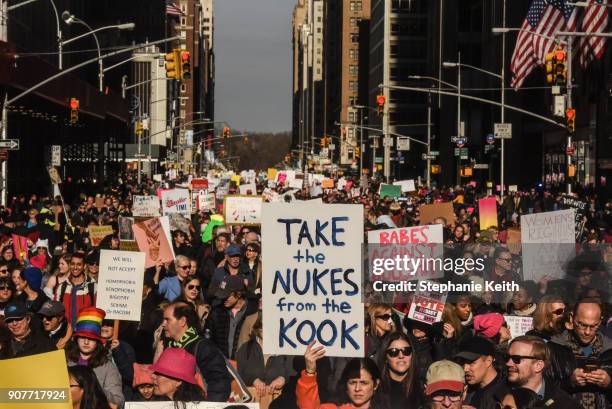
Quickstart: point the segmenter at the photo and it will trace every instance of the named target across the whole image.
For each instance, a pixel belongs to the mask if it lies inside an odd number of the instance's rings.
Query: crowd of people
[[[101,187],[85,186],[72,197],[18,196],[0,214],[0,359],[18,358],[58,350],[65,350],[73,408],[121,408],[126,401],[231,402],[257,401],[264,408],[334,409],[465,408],[490,409],[571,408],[598,409],[612,408],[612,323],[609,306],[612,229],[612,202],[584,188],[574,197],[587,204],[577,234],[577,252],[561,279],[523,280],[518,255],[507,247],[508,229],[519,228],[521,215],[562,209],[562,195],[540,187],[498,197],[498,228],[479,229],[477,199],[487,194],[472,186],[437,189],[422,188],[398,198],[380,197],[375,182],[367,189],[321,189],[324,203],[352,203],[364,206],[364,231],[419,225],[419,204],[453,202],[455,219],[437,218],[434,223],[443,225],[446,248],[455,258],[485,258],[485,272],[448,273],[444,280],[459,282],[516,282],[520,289],[511,293],[449,293],[441,322],[430,325],[408,318],[409,303],[394,303],[375,293],[366,281],[364,285],[365,357],[346,358],[328,357],[322,345],[309,344],[303,356],[266,355],[263,350],[262,275],[267,273],[260,257],[262,246],[275,246],[261,241],[260,226],[225,225],[210,211],[195,211],[187,229],[171,231],[175,260],[145,270],[140,322],[116,322],[105,319],[105,312],[96,307],[97,285],[101,249],[120,249],[118,218],[131,216],[133,195],[155,195],[159,184],[150,180],[140,185],[127,176],[118,185]],[[511,334],[505,315],[533,317],[533,327],[523,335]],[[111,225],[114,231],[94,247],[88,232],[89,226]],[[284,201],[312,198],[307,188],[283,197],[288,188],[274,187]],[[203,241],[202,232],[213,223],[209,241]],[[266,180],[257,179],[258,194],[266,188]],[[236,193],[237,185],[231,184],[229,194]]]

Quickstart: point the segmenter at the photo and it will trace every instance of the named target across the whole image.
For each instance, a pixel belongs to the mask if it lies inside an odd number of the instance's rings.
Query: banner
[[[134,241],[134,237],[132,227],[134,223],[134,217],[126,217],[118,216],[119,239],[121,241]]]
[[[92,246],[96,247],[99,246],[101,241],[107,236],[113,234],[112,226],[108,225],[101,226],[89,226],[88,228],[89,236]]]
[[[153,218],[133,225],[134,234],[140,250],[145,253],[146,258],[145,265],[146,268],[153,267],[159,262],[169,263],[174,261],[173,251],[170,243],[163,228],[159,218]]]
[[[204,191],[199,191],[197,194],[197,198],[196,203],[198,211],[212,211],[216,209],[215,193],[207,193]]]
[[[504,315],[505,320],[507,324],[511,334],[511,339],[524,335],[533,328],[533,318],[530,316],[522,316],[508,315]]]
[[[161,192],[162,202],[163,216],[168,215],[174,213],[179,213],[189,217],[191,213],[191,204],[189,194],[189,190],[185,189],[174,189],[170,190],[165,190]]]
[[[392,184],[401,186],[401,191],[402,193],[416,191],[415,182],[413,179],[408,180],[397,181]]]
[[[136,252],[101,250],[96,302],[96,306],[106,311],[106,319],[113,320],[141,321],[142,292],[145,266],[145,254],[141,252]]]
[[[132,211],[133,216],[144,217],[156,217],[160,216],[160,207],[159,198],[156,196],[133,196],[133,200]]]
[[[315,340],[326,349],[326,356],[364,357],[364,307],[361,301],[361,246],[363,235],[363,207],[359,205],[323,204],[297,201],[291,204],[281,203],[267,203],[263,205],[262,222],[262,259],[268,274],[264,274],[262,286],[264,333],[264,354],[302,355],[310,342]]]
[[[401,196],[401,186],[397,185],[381,184],[379,187],[379,194],[381,199],[388,197],[392,199],[395,199]]]
[[[521,234],[523,269],[523,279],[537,281],[545,275],[554,278],[563,278],[563,272],[567,262],[575,255],[575,237],[574,233],[575,225],[575,209],[525,215],[521,215]]]
[[[498,227],[497,206],[497,200],[493,197],[489,197],[478,200],[479,212],[479,219],[480,231],[485,230],[492,226],[494,227]]]
[[[208,180],[204,178],[195,178],[191,180],[191,188],[193,191],[208,190],[209,187]]]
[[[46,408],[59,409],[72,409],[69,378],[67,370],[65,353],[62,349],[52,352],[37,354],[19,358],[0,360],[0,388],[3,389],[0,405],[3,409],[42,409]],[[38,391],[36,398],[28,398],[16,399],[15,391],[33,391]]]
[[[441,217],[445,219],[447,225],[453,224],[455,219],[455,215],[452,202],[443,202],[445,203],[428,204],[419,206],[419,224],[422,225],[432,224],[435,219]]]
[[[231,195],[224,198],[224,209],[223,207],[225,222],[229,225],[234,224],[253,225],[261,223],[262,200],[262,196],[251,196]]]
[[[447,295],[440,292],[424,290],[419,289],[414,295],[408,314],[408,318],[417,321],[432,325],[433,324],[441,321],[447,296]]]
[[[241,195],[257,195],[257,191],[255,183],[251,183],[247,184],[244,184],[240,185],[239,190]]]

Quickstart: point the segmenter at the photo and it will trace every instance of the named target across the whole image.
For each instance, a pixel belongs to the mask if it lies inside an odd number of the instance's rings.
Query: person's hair
[[[195,303],[197,306],[206,304],[203,298],[203,290],[202,283],[199,277],[194,275],[195,276],[189,276],[181,282],[181,295],[177,300],[183,301],[188,303],[192,303],[188,299],[186,295],[187,287],[192,281],[198,280],[200,283],[200,290],[195,300]]]
[[[587,297],[589,298],[584,298],[578,301],[574,306],[572,311],[574,319],[576,316],[579,308],[581,304],[596,304],[599,308],[600,309],[602,318],[603,318],[603,314],[604,312],[603,307],[601,304],[601,300],[598,298]]]
[[[494,260],[498,258],[503,253],[510,253],[510,251],[508,248],[502,247],[496,247],[494,251],[493,258]]]
[[[555,331],[550,328],[549,324],[552,320],[553,317],[551,311],[549,311],[549,306],[554,303],[561,303],[565,304],[562,298],[556,295],[547,295],[542,297],[539,301],[533,314],[533,328],[539,332],[550,333]]]
[[[406,397],[418,398],[418,381],[417,364],[419,360],[417,356],[417,350],[414,346],[413,340],[407,335],[400,331],[396,331],[386,335],[382,341],[381,347],[378,352],[377,357],[378,368],[381,370],[381,392],[388,396],[391,392],[391,384],[390,369],[388,365],[388,359],[386,351],[395,340],[403,340],[409,344],[412,348],[411,363],[407,373],[402,382],[402,388]]]
[[[16,290],[15,286],[10,276],[10,275],[6,277],[0,277],[0,286],[8,286],[10,291],[14,294]]]
[[[444,307],[443,315],[442,316],[442,321],[449,324],[453,327],[455,331],[454,338],[458,338],[461,334],[463,330],[463,326],[459,318],[456,313],[454,304],[447,302]]]
[[[337,386],[338,404],[345,404],[350,402],[347,392],[348,381],[352,379],[357,379],[361,378],[361,370],[364,370],[370,374],[375,385],[381,379],[379,370],[375,362],[369,358],[353,358],[348,362],[343,371]],[[384,406],[382,400],[382,395],[377,388],[374,393],[370,402],[370,409],[378,409]]]
[[[513,398],[516,404],[516,407],[522,409],[536,409],[545,407],[543,402],[537,393],[527,388],[521,387],[515,388],[509,390],[507,394],[512,395]]]
[[[536,358],[544,361],[545,367],[549,366],[551,360],[550,355],[550,351],[547,346],[545,341],[541,338],[537,336],[531,335],[524,335],[514,338],[510,343],[510,345],[519,342],[531,345],[532,349],[531,355]]]
[[[174,408],[177,409],[186,409],[186,402],[197,402],[204,401],[206,397],[201,389],[198,385],[189,383],[189,382],[182,381],[173,396]]]
[[[177,267],[179,263],[182,262],[188,262],[190,263],[191,261],[189,257],[182,255],[178,254],[175,259],[175,264]]]
[[[194,307],[190,304],[183,301],[174,301],[167,306],[169,307],[173,307],[173,314],[174,318],[178,320],[185,317],[187,326],[195,328],[198,333],[200,333],[200,320]]]
[[[368,335],[374,336],[378,336],[376,332],[376,315],[383,311],[390,310],[392,314],[392,306],[388,304],[382,303],[374,303],[367,307],[366,314],[366,331]]]
[[[217,240],[218,239],[222,237],[225,238],[228,243],[231,243],[231,236],[229,233],[225,232],[217,234],[215,238],[215,243]]]
[[[72,261],[72,259],[76,258],[81,259],[84,263],[85,258],[85,254],[81,252],[76,252],[72,254],[70,261]]]
[[[85,366],[77,365],[68,367],[68,373],[79,385],[83,391],[83,394],[80,407],[90,409],[109,409],[109,403],[99,382],[92,368]]]
[[[109,360],[108,355],[108,351],[102,344],[99,340],[90,340],[96,343],[96,348],[87,363],[89,367],[94,368],[105,364]],[[80,361],[79,360],[80,353],[77,341],[78,337],[74,337],[65,345],[65,353],[68,361],[76,362]]]

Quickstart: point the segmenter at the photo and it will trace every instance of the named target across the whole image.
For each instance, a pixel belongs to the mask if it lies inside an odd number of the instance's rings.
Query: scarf
[[[183,335],[178,341],[173,340],[169,342],[169,346],[173,348],[184,348],[195,341],[199,338],[199,336],[195,328],[189,327]]]
[[[604,402],[599,402],[603,399],[598,394],[591,392],[578,392],[573,395],[578,401],[584,409],[594,409],[603,408],[605,404]],[[571,349],[575,356],[582,355],[582,348],[574,336],[569,331],[566,335],[567,344]],[[599,357],[603,349],[603,338],[601,334],[597,334],[591,346],[592,348],[592,357]]]

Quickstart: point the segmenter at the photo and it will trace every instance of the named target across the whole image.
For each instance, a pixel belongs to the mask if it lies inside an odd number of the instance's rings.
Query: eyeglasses
[[[409,347],[397,348],[388,348],[386,352],[389,357],[393,358],[398,357],[401,352],[403,356],[410,356],[412,353],[412,347],[407,346]]]
[[[512,258],[506,258],[498,257],[498,260],[502,260],[507,262],[511,262],[512,260]]]
[[[22,317],[20,318],[14,318],[6,320],[5,321],[6,324],[9,325],[13,323],[18,323],[24,320],[25,318],[26,317]]]
[[[177,266],[177,268],[185,270],[188,269],[190,269],[191,266],[189,265],[185,265],[181,266]]]
[[[45,320],[50,321],[56,318],[58,318],[58,316],[42,316],[42,320]]]
[[[202,286],[196,285],[188,285],[187,288],[189,290],[191,290],[195,289],[199,291],[201,287]]]
[[[8,291],[11,289],[7,286],[2,286],[1,288],[0,286],[0,291]]]
[[[574,321],[574,325],[575,325],[577,329],[582,330],[587,330],[587,329],[595,331],[596,330],[600,327],[601,323],[599,323],[592,325],[585,324],[581,322],[577,321]]]
[[[558,308],[560,309],[553,310],[551,313],[554,315],[560,316],[564,314],[565,313],[565,309],[563,308]]]
[[[519,364],[520,364],[523,359],[537,360],[541,360],[542,359],[534,356],[530,356],[516,355],[505,354],[504,357],[504,362],[506,362],[511,359],[513,363],[518,365]]]
[[[501,402],[497,402],[495,408],[496,409],[515,409],[515,408],[509,405],[502,405],[502,403]]]
[[[461,393],[456,393],[452,394],[439,394],[432,396],[432,400],[436,402],[442,402],[447,398],[452,402],[456,402],[460,401],[462,396]]]
[[[249,248],[245,251],[250,252],[256,252],[256,250],[254,249]]]
[[[381,314],[383,315],[379,315],[375,316],[376,319],[380,319],[386,321],[388,321],[393,316],[390,314]]]

